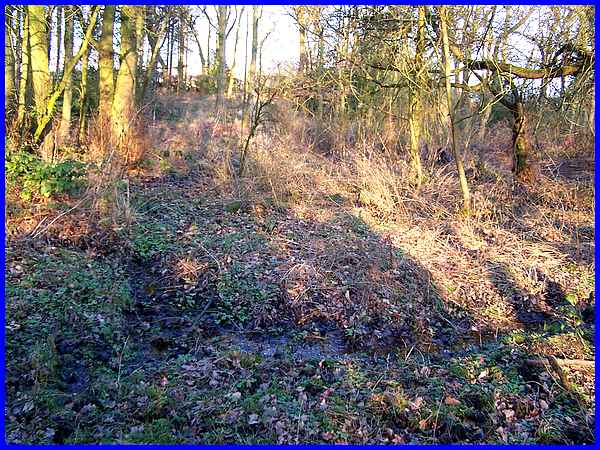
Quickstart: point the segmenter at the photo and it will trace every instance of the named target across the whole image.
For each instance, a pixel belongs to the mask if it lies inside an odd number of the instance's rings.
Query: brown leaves
[[[451,396],[452,395],[447,395],[445,398],[444,403],[447,405],[452,406],[456,406],[461,404],[461,402],[457,399]]]

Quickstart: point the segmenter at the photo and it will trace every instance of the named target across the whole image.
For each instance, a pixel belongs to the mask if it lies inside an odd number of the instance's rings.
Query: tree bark
[[[416,174],[416,184],[418,190],[423,182],[423,173],[420,152],[420,142],[422,127],[422,117],[423,103],[421,91],[424,85],[424,76],[423,57],[425,49],[425,6],[418,6],[418,15],[416,39],[416,49],[414,62],[414,66],[416,73],[417,86],[411,85],[409,95],[409,113],[410,151],[411,157]]]
[[[92,39],[92,35],[95,27],[98,13],[98,7],[92,7],[92,12],[89,24],[86,30],[80,47],[74,57],[65,65],[62,78],[61,80],[51,93],[47,95],[47,100],[41,113],[37,115],[37,126],[34,133],[34,142],[39,143],[44,138],[42,149],[49,136],[53,136],[50,132],[52,120],[57,102],[64,90],[68,80],[71,75],[74,68],[88,48]],[[31,58],[33,62],[34,54],[32,49]]]
[[[137,10],[137,14],[135,20],[135,33],[137,58],[136,65],[136,80],[141,80],[143,76],[143,46],[146,21],[146,6],[140,5]],[[139,98],[140,85],[136,83],[136,99],[140,99]]]
[[[58,80],[59,78],[60,59],[61,51],[61,46],[62,24],[62,16],[63,8],[60,4],[56,6],[57,14],[57,20],[56,43],[57,47],[56,58],[56,67],[54,76],[54,80]],[[65,18],[67,12],[66,10],[67,6],[65,6]],[[65,24],[65,34],[66,32],[66,22]],[[63,40],[67,38],[63,37]]]
[[[106,5],[103,12],[101,36],[98,47],[99,59],[99,115],[101,123],[109,121],[112,106],[114,91],[114,74],[113,51],[115,8],[113,5]]]
[[[17,116],[17,126],[21,128],[24,122],[26,109],[28,106],[28,86],[31,82],[30,71],[31,71],[30,60],[29,18],[29,14],[26,6],[23,6],[22,21],[23,20],[21,42],[21,74],[19,80]]]
[[[166,34],[168,22],[167,20],[163,20],[157,33],[154,37],[148,32],[149,41],[151,48],[151,56],[146,71],[142,88],[140,95],[140,99],[144,99],[146,93],[156,67],[159,56],[159,53],[164,41]]]
[[[244,11],[244,7],[243,6],[239,15],[235,36],[233,58],[229,74],[228,86],[227,91],[227,97],[229,98],[232,96],[235,77],[235,70],[236,64],[237,50],[239,39],[239,33],[241,25],[242,19],[242,15]]]
[[[252,36],[251,57],[248,76],[249,80],[249,90],[251,93],[255,84],[256,72],[257,61],[258,47],[258,26],[259,22],[262,12],[262,7],[255,5],[253,6],[252,25]]]
[[[11,106],[15,103],[13,97],[15,84],[14,71],[15,63],[12,48],[12,15],[14,10],[12,6],[6,5],[5,8],[5,117],[8,118],[13,111]]]
[[[456,130],[452,97],[450,55],[448,34],[447,25],[447,10],[445,6],[440,6],[439,8],[441,35],[442,33],[445,83],[448,109],[448,114],[449,126],[451,134],[451,144],[459,178],[460,186],[463,197],[463,207],[467,214],[470,210],[470,193],[464,169],[461,153],[457,147],[456,138]]]
[[[513,144],[513,172],[518,179],[525,180],[529,178],[533,175],[531,165],[531,145],[526,134],[527,128],[527,123],[524,108],[522,101],[519,98],[511,109],[513,116],[512,138]]]
[[[130,135],[131,127],[131,120],[135,114],[135,92],[137,57],[135,25],[139,7],[133,6],[123,6],[121,10],[121,18],[120,33],[121,37],[120,54],[120,64],[117,77],[111,115],[112,125],[112,134],[119,144],[122,155],[127,163],[127,154],[123,155],[124,149],[122,145],[125,139]]]
[[[68,74],[63,95],[62,115],[57,138],[57,145],[62,145],[68,140],[70,131],[72,102],[72,75]],[[73,56],[73,39],[74,35],[73,16],[73,9],[69,6],[65,6],[64,13],[65,20],[64,39],[64,44],[65,52],[64,56],[65,66],[70,62]]]
[[[80,92],[79,103],[80,109],[78,133],[78,141],[79,143],[83,142],[85,136],[85,132],[87,112],[88,98],[87,92],[89,60],[90,48],[88,47],[83,56],[81,65],[82,67],[81,71]]]
[[[305,73],[308,69],[307,44],[307,22],[306,11],[304,5],[296,7],[298,26],[299,24],[299,73]]]
[[[216,106],[217,110],[222,111],[224,104],[225,76],[226,54],[226,32],[228,8],[227,6],[219,6],[217,14],[218,26],[218,31],[217,68],[218,71],[217,76],[217,87]]]
[[[42,123],[42,118],[46,112],[51,85],[51,79],[49,71],[48,56],[48,44],[49,44],[46,18],[47,18],[45,6],[28,5],[30,42],[30,46],[32,78],[34,97],[34,105],[38,129]],[[53,157],[54,141],[51,133],[44,134],[44,140],[40,148],[41,157],[45,160],[51,160]],[[36,133],[35,140],[42,136],[44,129]],[[44,126],[46,129],[47,122]]]
[[[177,92],[178,95],[183,87],[184,79],[184,62],[185,40],[185,28],[186,30],[185,22],[186,24],[185,12],[182,6],[180,6],[179,18],[178,25],[178,71]]]

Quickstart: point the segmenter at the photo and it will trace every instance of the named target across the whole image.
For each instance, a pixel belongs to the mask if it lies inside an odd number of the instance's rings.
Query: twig
[[[79,200],[73,207],[66,211],[65,211],[57,216],[51,221],[42,229],[36,232],[39,226],[39,224],[28,236],[33,239],[45,232],[53,224],[59,219],[64,216],[70,213],[80,206],[80,205],[90,196],[86,195]],[[39,223],[43,223],[44,219]]]

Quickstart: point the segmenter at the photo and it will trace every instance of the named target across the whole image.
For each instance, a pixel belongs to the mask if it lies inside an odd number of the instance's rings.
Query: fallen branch
[[[581,368],[595,368],[595,360],[571,359],[562,359],[551,357],[547,358],[533,359],[529,359],[525,360],[525,364],[532,366],[546,366],[551,359],[555,361],[558,366],[566,367]]]

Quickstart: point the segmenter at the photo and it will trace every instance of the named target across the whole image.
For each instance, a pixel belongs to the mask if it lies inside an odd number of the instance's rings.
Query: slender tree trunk
[[[145,35],[146,10],[146,6],[140,5],[138,8],[135,23],[136,48],[138,53],[137,57],[136,74],[136,80],[141,80],[143,77],[143,61],[144,57],[143,46]],[[136,99],[139,99],[140,90],[141,86],[136,83]]]
[[[206,59],[207,69],[206,73],[210,73],[211,63],[210,53],[211,35],[211,28],[209,25],[208,29],[207,38],[207,50]]]
[[[167,21],[162,21],[159,29],[155,37],[152,37],[150,32],[148,35],[151,48],[151,56],[147,66],[142,89],[140,95],[140,99],[144,99],[146,93],[156,67],[159,56],[160,49],[166,36],[167,26],[168,25]]]
[[[56,5],[56,17],[57,22],[56,39],[56,44],[57,48],[56,55],[56,65],[54,77],[55,81],[59,79],[60,58],[61,54],[61,48],[62,44],[61,40],[62,34],[62,17],[63,7],[60,5]],[[66,32],[66,23],[65,25],[65,34]]]
[[[228,7],[226,6],[219,6],[217,15],[218,23],[218,49],[217,54],[218,60],[217,89],[216,106],[219,111],[223,109],[224,104],[225,74],[225,67],[226,63],[225,59],[226,51],[226,26]]]
[[[178,26],[178,69],[177,92],[178,95],[183,87],[184,79],[184,60],[185,38],[185,12],[182,6],[180,8]]]
[[[19,80],[17,116],[17,125],[20,129],[23,125],[25,117],[25,112],[28,105],[28,86],[31,82],[30,73],[30,50],[29,27],[29,14],[26,6],[22,6],[23,10],[22,17],[23,25],[22,25],[21,48],[21,74]]]
[[[241,25],[242,17],[245,8],[242,7],[237,23],[235,36],[233,58],[229,74],[228,86],[227,91],[227,97],[231,98],[233,92],[233,88],[235,77],[235,71],[237,55],[237,50],[239,39],[239,33]]]
[[[21,72],[21,68],[22,56],[21,52],[22,40],[22,33],[21,28],[23,23],[22,6],[18,6],[14,8],[14,14],[16,14],[13,30],[14,36],[14,52],[15,70],[14,81],[15,89],[17,89],[20,78]]]
[[[299,28],[299,69],[300,73],[306,72],[308,68],[307,49],[307,22],[306,11],[304,6],[297,6],[297,17]]]
[[[46,11],[44,6],[30,5],[27,8],[29,16],[30,47],[31,59],[32,80],[34,95],[34,102],[37,124],[39,128],[41,119],[46,112],[47,103],[51,87],[51,79],[49,71],[48,58],[48,46],[49,42],[46,24]],[[46,133],[40,149],[40,154],[44,160],[52,160],[53,156],[54,142],[52,133]],[[44,129],[39,132],[36,140],[44,134],[46,130]]]
[[[114,92],[114,74],[113,51],[115,8],[113,5],[106,5],[103,12],[101,36],[98,47],[99,59],[99,115],[101,123],[108,122],[110,116]]]
[[[480,118],[479,127],[477,135],[479,143],[483,143],[486,135],[487,129],[487,123],[491,114],[491,109],[492,109],[491,105],[486,107],[484,111],[480,114]],[[481,92],[482,100],[481,104],[482,102],[483,106],[487,100],[486,96],[482,88]]]
[[[50,61],[51,48],[52,28],[52,22],[53,14],[55,6],[51,5],[47,7],[46,19],[45,24],[46,24],[47,52],[47,57]]]
[[[12,6],[6,5],[5,8],[5,118],[7,119],[10,114],[13,110],[12,107],[14,103],[14,97],[13,99],[15,81],[14,83],[14,69],[15,63],[12,48],[12,17],[14,10]]]
[[[411,157],[416,174],[416,185],[419,190],[423,180],[423,173],[420,152],[420,143],[422,128],[423,115],[422,111],[423,109],[421,92],[424,82],[424,76],[423,57],[425,49],[425,6],[418,6],[418,15],[415,60],[416,76],[417,86],[411,86],[409,94],[409,113],[410,151]]]
[[[463,207],[466,212],[470,212],[470,194],[465,174],[461,153],[457,147],[456,138],[456,132],[452,96],[450,56],[447,23],[447,8],[441,5],[439,8],[440,21],[440,25],[443,43],[443,50],[444,70],[446,91],[448,110],[448,114],[449,126],[451,134],[451,143],[454,156],[459,177],[461,191],[463,196]]]
[[[136,19],[139,7],[133,6],[122,6],[120,32],[121,37],[120,54],[120,64],[117,76],[111,116],[113,137],[117,139],[121,148],[121,153],[128,164],[128,154],[122,154],[127,150],[122,145],[125,139],[129,136],[131,129],[131,120],[135,114],[135,93],[137,58],[135,27]]]
[[[62,115],[57,138],[59,146],[65,143],[69,138],[71,120],[72,98],[72,75],[68,75],[63,95]],[[69,6],[65,6],[64,12],[65,18],[64,41],[65,55],[64,53],[65,67],[70,62],[73,56],[73,39],[74,35],[73,16],[73,9]]]
[[[208,67],[206,59],[203,52],[202,47],[199,36],[196,29],[195,30],[194,24],[190,21],[188,22],[190,30],[198,48],[199,55],[201,62],[201,73],[203,74],[207,74],[208,72]]]
[[[81,68],[82,66],[81,72],[80,91],[79,102],[80,110],[79,115],[78,138],[78,143],[84,142],[85,134],[86,120],[87,114],[88,98],[87,91],[88,77],[89,57],[90,51],[89,46],[82,57]]]
[[[256,75],[257,56],[258,50],[258,27],[259,21],[261,14],[262,7],[255,5],[253,6],[252,27],[252,38],[251,57],[249,69],[249,75],[248,73],[250,92],[254,88]]]
[[[174,25],[173,21],[171,21],[169,31],[169,41],[168,56],[167,54],[168,60],[168,66],[169,84],[171,81],[173,66],[174,41]]]

